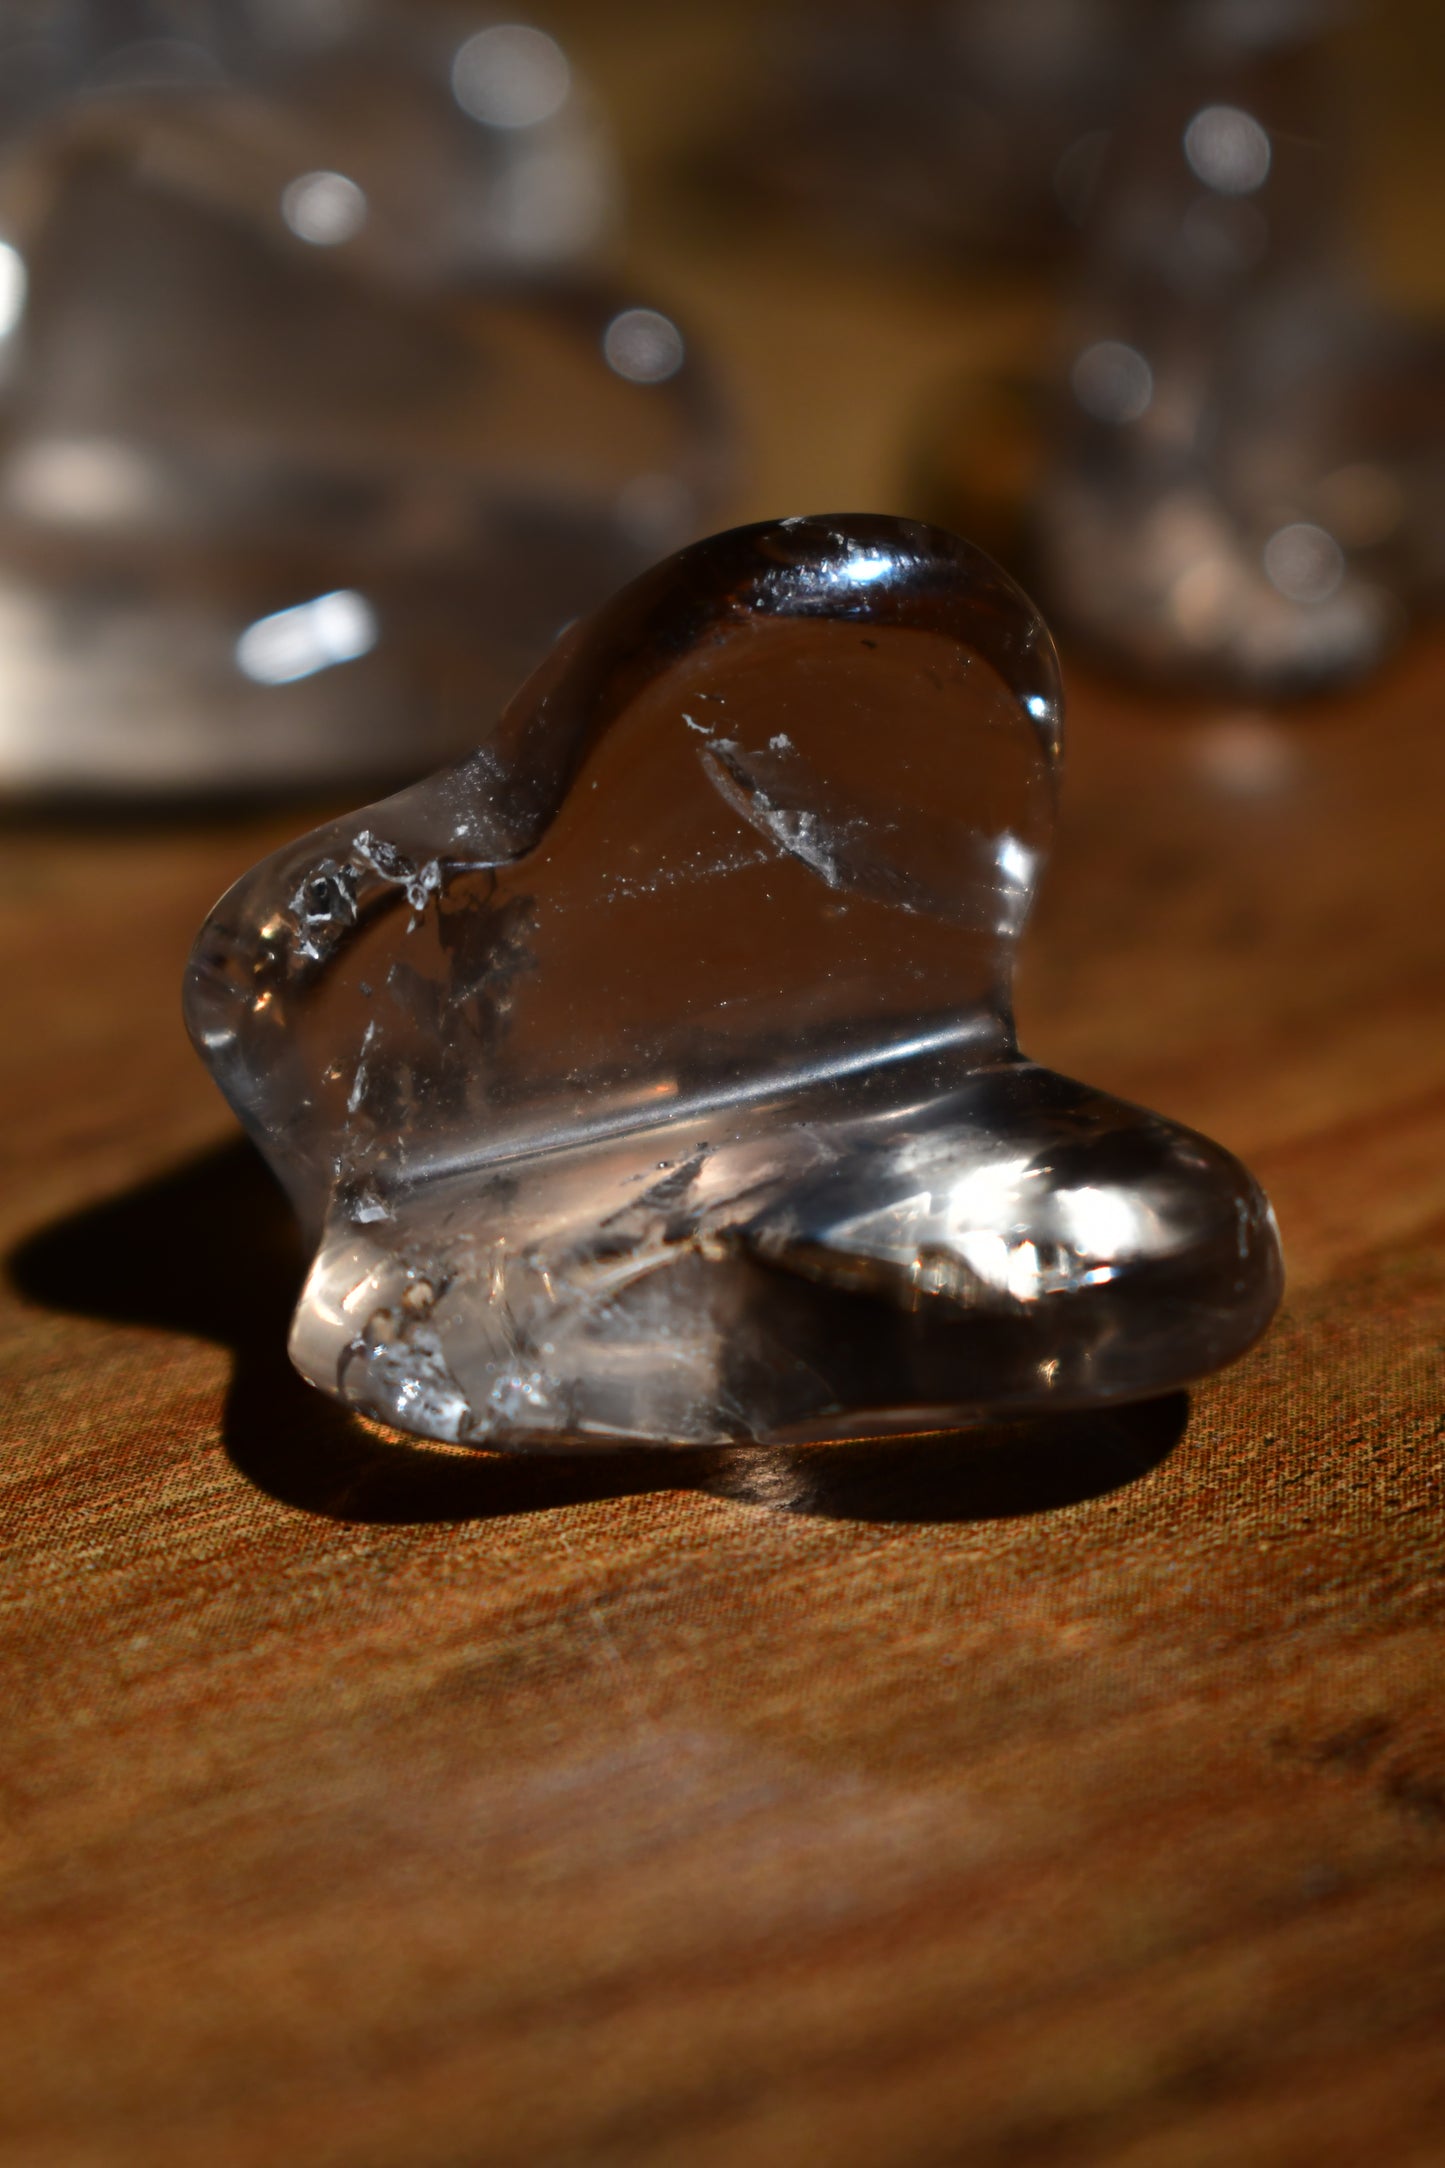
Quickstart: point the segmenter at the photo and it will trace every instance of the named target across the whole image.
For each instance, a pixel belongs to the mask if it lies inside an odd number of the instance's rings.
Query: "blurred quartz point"
[[[1149,14],[1149,0],[795,0],[767,25],[766,92],[739,127],[728,160],[735,182],[750,192],[760,187],[850,237],[941,247],[951,254],[1051,253],[1065,244],[1084,213],[1116,110],[1135,78],[1140,60],[1139,25]]]
[[[1187,0],[1159,16],[1159,61],[1105,159],[1032,538],[1030,573],[1061,623],[1145,674],[1217,681],[1262,694],[1308,688],[1367,671],[1396,639],[1408,600],[1438,576],[1442,474],[1438,357],[1423,352],[1372,308],[1346,265],[1342,118],[1320,37],[1338,11],[1315,0]]]
[[[323,786],[338,779],[413,775],[459,748],[575,615],[702,526],[718,482],[720,449],[711,391],[672,316],[568,266],[609,223],[614,197],[606,143],[561,47],[539,28],[451,13],[275,0],[263,8],[53,3],[22,10],[29,67],[15,71],[0,192],[0,789],[144,795]]]
[[[1050,835],[1062,712],[1053,645],[1025,596],[981,552],[941,531],[894,518],[845,516],[746,527],[694,546],[639,579],[566,637],[470,758],[289,846],[240,881],[200,933],[187,977],[187,1017],[198,1051],[290,1193],[317,1251],[295,1316],[291,1354],[305,1378],[359,1412],[423,1436],[486,1447],[709,1443],[910,1431],[1156,1394],[1233,1358],[1264,1328],[1279,1294],[1279,1253],[1268,1204],[1246,1171],[1206,1139],[1042,1069],[1018,1054],[1010,1009],[1012,961]]]

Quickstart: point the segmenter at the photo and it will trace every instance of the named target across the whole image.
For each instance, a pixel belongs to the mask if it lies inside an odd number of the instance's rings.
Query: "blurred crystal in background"
[[[1353,262],[1347,233],[1351,191],[1345,101],[1329,36],[1343,11],[1315,0],[1182,0],[1153,19],[1148,63],[1102,154],[1054,372],[968,385],[936,451],[939,509],[1006,552],[1066,631],[1142,675],[1282,694],[1358,675],[1377,663],[1440,584],[1445,543],[1442,383],[1438,346],[1377,306]]]
[[[617,185],[606,134],[561,45],[542,28],[455,11],[270,0],[264,6],[48,3],[11,10],[4,30],[0,255],[0,787],[13,792],[180,794],[407,775],[467,745],[569,619],[709,523],[724,456],[713,391],[672,314],[600,281],[585,260],[616,222]]]
[[[1083,211],[1115,114],[1140,70],[1139,28],[1151,12],[1147,0],[795,0],[761,34],[755,95],[733,139],[728,162],[740,181],[847,237],[967,252],[1045,254],[1063,248]]]
[[[1215,675],[1269,692],[1356,674],[1375,663],[1395,638],[1431,547],[1414,377],[1424,369],[1399,331],[1373,310],[1350,268],[1342,230],[1347,176],[1337,95],[1317,38],[1327,11],[1304,0],[1199,0],[1179,11],[1162,65],[1105,164],[1057,416],[1054,451],[1035,514],[1038,582],[1067,622],[1117,656],[1150,672]]]

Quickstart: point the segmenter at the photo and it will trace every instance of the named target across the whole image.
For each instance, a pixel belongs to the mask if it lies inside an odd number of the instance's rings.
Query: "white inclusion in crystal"
[[[235,659],[242,673],[257,684],[278,685],[298,680],[333,666],[362,658],[375,647],[380,632],[374,611],[364,597],[351,590],[337,590],[255,621],[242,633],[236,642]]]
[[[656,894],[667,888],[690,882],[700,882],[726,876],[772,862],[769,853],[761,851],[746,852],[716,860],[707,860],[697,853],[682,865],[660,872],[654,879],[643,881],[628,881],[624,875],[609,870],[603,877],[610,887],[604,899],[608,903],[634,900],[640,896]]]
[[[379,878],[401,885],[413,912],[424,912],[432,896],[440,891],[442,882],[440,862],[434,858],[419,868],[411,859],[384,840],[376,837],[368,830],[361,830],[354,840],[353,850]]]
[[[1026,697],[1024,705],[1028,713],[1036,720],[1045,720],[1050,714],[1050,702],[1042,695],[1034,694]]]
[[[792,750],[792,741],[786,732],[780,732],[769,739],[769,748],[774,751],[785,752]]]
[[[547,1379],[539,1369],[528,1372],[507,1372],[498,1377],[487,1397],[490,1410],[505,1423],[524,1426],[529,1418],[553,1414]]]
[[[838,888],[844,884],[839,847],[845,843],[847,828],[831,831],[818,813],[808,809],[780,807],[769,795],[756,786],[741,763],[739,747],[731,740],[715,739],[699,753],[704,769],[722,797],[749,823],[822,878],[829,887]]]
[[[808,811],[786,811],[775,806],[760,792],[755,794],[753,802],[759,823],[793,856],[819,875],[831,888],[841,886],[841,878],[836,849],[818,815]]]
[[[458,1442],[477,1427],[472,1407],[447,1364],[439,1334],[431,1326],[411,1325],[403,1339],[368,1350],[367,1369],[383,1390],[376,1411],[393,1417],[404,1425],[448,1442]]]
[[[440,863],[431,859],[406,885],[407,900],[413,911],[419,913],[424,911],[430,898],[439,892],[442,886]]]

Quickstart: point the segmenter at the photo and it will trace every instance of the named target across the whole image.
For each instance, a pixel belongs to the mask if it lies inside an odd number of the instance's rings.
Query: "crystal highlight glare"
[[[1053,644],[1025,596],[981,553],[939,529],[851,514],[744,527],[681,551],[569,631],[469,759],[286,847],[239,882],[200,933],[187,976],[186,1015],[197,1049],[282,1180],[317,1248],[291,1334],[301,1374],[360,1413],[433,1439],[519,1449],[823,1438],[919,1429],[1159,1393],[1235,1357],[1266,1325],[1280,1291],[1280,1258],[1269,1205],[1246,1171],[1206,1139],[1042,1069],[1018,1053],[1009,1002],[1013,958],[1052,828],[1062,709]]]

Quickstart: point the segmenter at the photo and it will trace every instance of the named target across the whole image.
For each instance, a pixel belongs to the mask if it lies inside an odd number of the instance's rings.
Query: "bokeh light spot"
[[[457,50],[451,73],[453,95],[463,111],[483,125],[510,130],[530,129],[556,116],[571,93],[571,71],[565,53],[553,38],[533,26],[518,24],[497,24],[476,32]]]
[[[300,239],[315,246],[336,246],[353,238],[367,222],[368,204],[364,191],[345,175],[331,171],[314,171],[294,178],[283,191],[281,201],[282,215],[288,227]]]
[[[677,373],[685,356],[684,340],[676,325],[662,313],[644,307],[622,310],[608,325],[603,338],[604,359],[617,374],[635,382],[650,384],[666,381]]]
[[[1153,375],[1146,358],[1135,348],[1120,341],[1104,340],[1087,347],[1076,359],[1071,372],[1072,389],[1080,406],[1095,419],[1121,424],[1138,419],[1148,408],[1153,398]]]
[[[379,630],[375,613],[363,596],[351,590],[337,590],[259,619],[244,630],[236,642],[235,659],[242,673],[257,684],[276,685],[297,681],[334,665],[360,659],[376,645]]]
[[[1265,571],[1278,592],[1290,600],[1308,605],[1326,602],[1339,587],[1345,570],[1344,554],[1337,540],[1325,528],[1309,522],[1294,522],[1279,529],[1268,539],[1263,554]]]
[[[1206,186],[1225,195],[1247,195],[1261,187],[1269,174],[1272,155],[1270,137],[1262,125],[1243,109],[1222,104],[1202,108],[1185,127],[1183,141],[1185,156],[1194,175]]]

